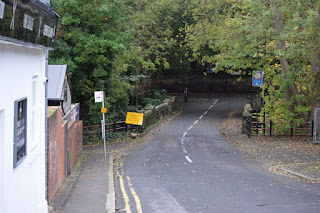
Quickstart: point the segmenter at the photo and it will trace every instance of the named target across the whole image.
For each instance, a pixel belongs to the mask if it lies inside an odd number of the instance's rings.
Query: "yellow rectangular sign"
[[[107,113],[107,108],[101,108],[101,113]]]
[[[143,113],[139,113],[127,112],[126,120],[125,122],[126,124],[139,125],[141,126],[143,122]]]

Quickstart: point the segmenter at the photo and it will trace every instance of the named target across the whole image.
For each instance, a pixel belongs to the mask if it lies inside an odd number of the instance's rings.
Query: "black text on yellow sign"
[[[143,123],[143,113],[137,113],[131,112],[127,112],[126,120],[125,122],[126,124],[139,125],[141,126]]]
[[[107,108],[101,108],[101,113],[107,113]]]

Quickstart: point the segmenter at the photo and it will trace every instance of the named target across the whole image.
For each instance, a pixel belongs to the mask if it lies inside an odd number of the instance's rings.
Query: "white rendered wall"
[[[32,48],[6,43],[0,42],[0,213],[18,213],[22,212],[39,213],[47,213],[47,202],[45,198],[46,183],[45,182],[45,98],[45,86],[44,82],[45,74],[45,50]],[[27,157],[15,168],[13,168],[13,149],[14,127],[14,105],[15,101],[27,96]]]

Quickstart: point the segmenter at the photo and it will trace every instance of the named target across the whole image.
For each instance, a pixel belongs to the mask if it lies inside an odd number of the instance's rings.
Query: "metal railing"
[[[106,140],[109,140],[120,137],[130,132],[141,133],[147,128],[171,113],[176,111],[178,108],[176,101],[167,104],[163,104],[155,107],[151,110],[145,112],[144,115],[143,126],[129,125],[124,122],[126,121],[117,121],[110,123],[106,123],[105,126]],[[98,125],[84,126],[83,138],[84,144],[91,142],[97,142],[101,141],[102,135],[101,128],[101,124]]]
[[[308,122],[301,122],[279,123],[271,121],[267,122],[251,121],[251,119],[247,119],[246,121],[246,125],[247,133],[248,137],[253,136],[263,135],[266,136],[266,135],[271,136],[313,136],[314,125],[314,121]]]

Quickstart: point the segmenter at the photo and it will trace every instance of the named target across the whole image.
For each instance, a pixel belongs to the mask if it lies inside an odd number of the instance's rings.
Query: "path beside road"
[[[85,213],[89,212],[102,213],[108,212],[109,213],[115,212],[115,197],[113,179],[113,158],[111,153],[107,153],[107,159],[105,159],[103,146],[96,146],[94,147],[86,147],[83,152],[81,157],[84,158],[79,169],[73,172],[79,174],[73,174],[66,179],[62,191],[58,192],[54,199],[53,208],[53,212],[60,212],[71,213],[75,212],[80,213]]]

